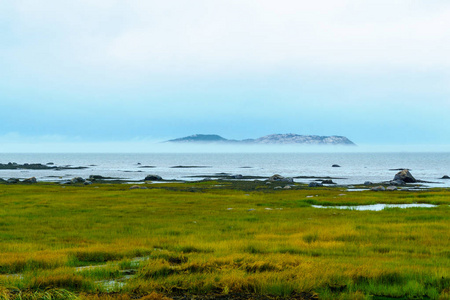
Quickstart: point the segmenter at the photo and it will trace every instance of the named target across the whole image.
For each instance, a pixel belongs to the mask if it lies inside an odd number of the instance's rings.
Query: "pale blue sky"
[[[216,133],[230,139],[254,138],[271,133],[289,133],[346,136],[358,144],[388,145],[417,144],[450,145],[450,139],[450,30],[450,3],[446,1],[377,1],[333,0],[311,1],[285,0],[216,0],[130,1],[110,0],[48,1],[2,0],[0,4],[0,141],[4,147],[10,143],[55,143],[114,142],[163,140],[198,133]]]

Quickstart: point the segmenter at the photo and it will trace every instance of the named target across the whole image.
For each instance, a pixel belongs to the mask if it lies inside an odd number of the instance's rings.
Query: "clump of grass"
[[[316,232],[317,233],[305,234],[307,235],[303,236],[303,240],[307,243],[309,243],[309,244],[317,241],[318,239],[318,233]]]
[[[282,267],[266,261],[257,261],[257,262],[246,264],[244,267],[245,271],[249,273],[264,272],[277,271],[281,271]]]
[[[43,275],[33,278],[30,283],[29,288],[34,289],[47,289],[62,288],[72,290],[72,291],[77,290],[82,290],[86,288],[91,286],[90,282],[84,279],[81,275],[67,274],[54,274],[47,276]]]
[[[122,259],[124,255],[125,254],[112,251],[105,250],[87,249],[88,250],[83,250],[77,251],[72,254],[73,258],[72,260],[76,263],[78,260],[78,262],[87,263],[100,263]]]

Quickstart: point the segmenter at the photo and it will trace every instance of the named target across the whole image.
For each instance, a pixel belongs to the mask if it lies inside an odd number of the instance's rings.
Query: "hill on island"
[[[343,136],[329,136],[307,135],[301,135],[289,133],[290,134],[274,134],[268,135],[255,139],[233,140],[227,139],[215,134],[198,134],[166,141],[172,143],[218,143],[241,144],[291,144],[321,145],[356,145],[350,140]]]

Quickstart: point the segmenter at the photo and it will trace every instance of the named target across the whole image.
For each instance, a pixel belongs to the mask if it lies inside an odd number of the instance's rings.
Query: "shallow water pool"
[[[312,207],[319,208],[326,208],[345,209],[356,210],[365,211],[367,210],[372,211],[380,211],[386,208],[412,208],[416,207],[423,208],[430,208],[435,207],[438,205],[426,204],[422,204],[415,203],[411,204],[379,204],[367,205],[345,206],[330,206],[312,205]]]

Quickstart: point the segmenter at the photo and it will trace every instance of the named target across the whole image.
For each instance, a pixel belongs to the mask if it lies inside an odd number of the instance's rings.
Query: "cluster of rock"
[[[19,164],[14,162],[10,162],[6,164],[4,164],[0,163],[0,169],[7,170],[29,169],[30,170],[47,170],[51,169],[56,170],[61,170],[80,169],[85,169],[88,167],[83,167],[61,166],[54,166],[54,163],[50,162],[45,165],[40,163],[29,163]]]
[[[385,187],[381,185],[371,188],[371,190],[376,191],[394,191],[398,189],[398,186],[403,186],[407,184],[405,183],[414,183],[418,182],[409,171],[408,169],[403,169],[398,172],[394,177],[394,179],[386,183],[390,186]],[[370,182],[365,182],[364,185],[372,185],[372,183]]]
[[[147,175],[144,180],[145,181],[161,181],[163,180],[161,176],[152,174],[151,175]]]
[[[26,183],[30,184],[38,182],[36,181],[38,180],[34,177],[30,177],[32,178],[23,179],[21,182],[19,178],[10,178],[6,180],[0,178],[0,183],[6,183],[13,184],[22,183]]]
[[[289,183],[293,183],[294,181],[292,177],[284,177],[278,174],[276,174],[270,177],[265,181],[270,182],[278,182]]]
[[[87,180],[81,177],[75,177],[70,180],[68,180],[60,182],[60,184],[64,185],[73,184],[78,184],[91,185],[92,183],[92,181],[91,180]]]

